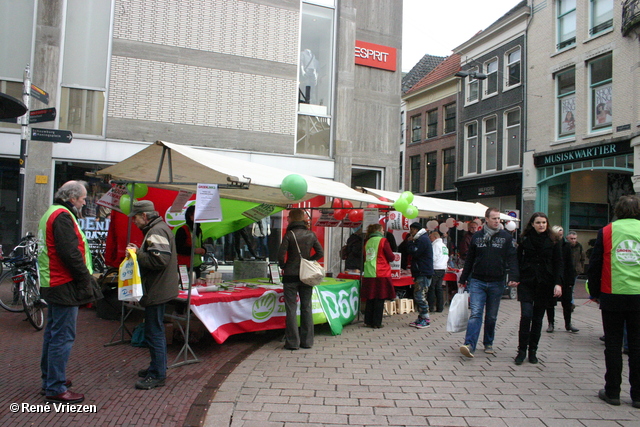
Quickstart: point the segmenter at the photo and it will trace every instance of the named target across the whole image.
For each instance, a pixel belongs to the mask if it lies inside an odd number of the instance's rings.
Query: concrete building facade
[[[48,106],[32,97],[30,109],[56,107],[57,118],[38,127],[71,130],[75,136],[69,145],[31,140],[28,149],[25,205],[22,231],[4,227],[1,243],[14,242],[19,233],[35,229],[39,217],[51,202],[53,191],[63,182],[124,159],[157,140],[201,146],[232,156],[356,185],[390,189],[398,188],[398,147],[402,6],[391,0],[222,0],[217,2],[154,0],[38,0],[19,2],[0,0],[0,13],[13,19],[0,31],[3,40],[10,40],[0,51],[0,91],[21,98],[23,70],[29,63],[32,83],[50,93]],[[18,196],[14,182],[19,170],[20,130],[17,124],[0,123],[0,160],[3,211],[0,215],[3,224],[17,224],[14,202]],[[104,184],[92,182],[91,201],[104,191]]]

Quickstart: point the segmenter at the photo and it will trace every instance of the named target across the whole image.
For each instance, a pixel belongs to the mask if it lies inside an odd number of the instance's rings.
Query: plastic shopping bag
[[[469,293],[462,290],[460,287],[457,294],[455,294],[450,304],[449,312],[447,320],[447,331],[452,333],[465,331],[467,326],[470,314],[469,305]]]
[[[143,295],[143,291],[139,268],[135,251],[131,249],[127,249],[127,254],[123,262],[120,264],[118,278],[118,299],[121,301],[140,301]]]

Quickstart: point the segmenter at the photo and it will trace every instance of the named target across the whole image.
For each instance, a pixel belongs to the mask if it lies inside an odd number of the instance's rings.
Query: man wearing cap
[[[417,320],[408,325],[420,329],[430,326],[429,307],[426,299],[426,295],[434,272],[433,267],[433,250],[431,241],[426,231],[419,222],[415,222],[410,225],[410,237],[408,238],[407,251],[411,258],[411,269],[414,280],[414,298],[419,314]]]
[[[147,390],[165,385],[167,362],[167,353],[165,333],[163,322],[166,303],[178,296],[178,287],[179,279],[177,267],[177,254],[174,236],[171,230],[155,210],[153,203],[147,200],[135,201],[130,215],[135,224],[144,234],[143,242],[139,250],[135,244],[131,243],[126,247],[136,249],[144,293],[139,305],[145,307],[145,340],[150,352],[151,360],[149,367],[138,372],[138,376],[144,379],[135,383],[135,388]]]
[[[93,276],[92,259],[87,240],[76,219],[85,203],[87,193],[85,181],[69,181],[61,186],[54,196],[54,202],[40,220],[38,233],[39,243],[38,263],[41,291],[41,295],[48,306],[46,328],[44,332],[41,362],[42,393],[48,402],[79,403],[84,400],[84,395],[69,390],[72,384],[66,376],[66,367],[75,338],[78,307],[101,298],[101,293]]]

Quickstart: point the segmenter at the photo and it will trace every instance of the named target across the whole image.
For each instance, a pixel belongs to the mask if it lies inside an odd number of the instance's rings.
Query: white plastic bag
[[[460,287],[457,294],[455,294],[450,304],[446,327],[447,331],[452,333],[465,331],[467,326],[470,314],[469,305],[469,293],[462,290]]]

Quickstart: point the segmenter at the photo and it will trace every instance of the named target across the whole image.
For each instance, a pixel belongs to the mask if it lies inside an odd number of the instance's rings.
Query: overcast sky
[[[453,49],[474,36],[477,32],[486,28],[516,5],[521,0],[403,0],[403,22],[402,71],[408,72],[425,54],[440,56],[447,56],[451,54]]]

